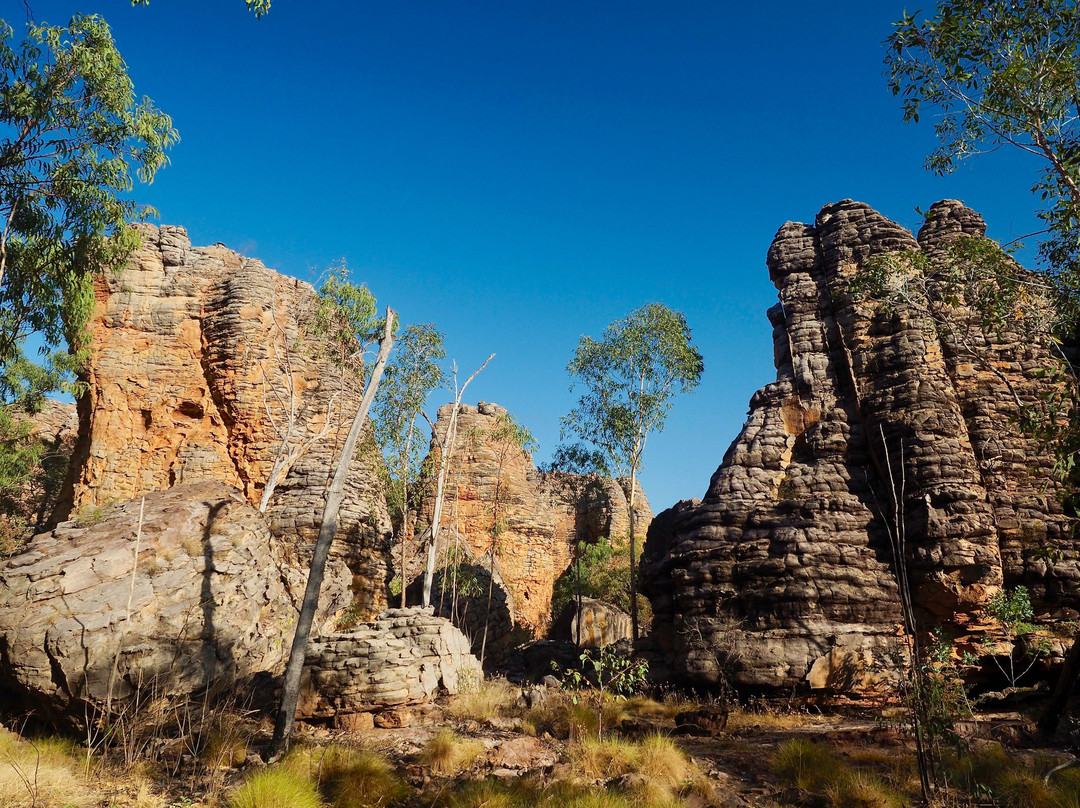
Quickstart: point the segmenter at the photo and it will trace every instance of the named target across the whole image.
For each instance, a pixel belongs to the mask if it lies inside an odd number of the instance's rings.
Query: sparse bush
[[[232,796],[229,802],[230,808],[323,808],[314,781],[288,767],[277,766],[260,770],[246,780]]]

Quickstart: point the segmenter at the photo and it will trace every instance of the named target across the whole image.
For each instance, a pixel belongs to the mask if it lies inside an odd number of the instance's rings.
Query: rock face
[[[917,238],[863,204],[848,200],[824,207],[813,225],[785,223],[768,252],[768,267],[781,301],[768,312],[773,328],[777,380],[753,395],[748,419],[712,479],[704,500],[682,502],[657,517],[649,533],[642,579],[654,607],[658,658],[674,675],[700,682],[728,678],[743,686],[777,687],[845,681],[858,690],[880,681],[882,652],[893,646],[901,624],[895,561],[906,565],[922,627],[941,626],[954,636],[965,632],[999,588],[1025,584],[1031,591],[1037,614],[1067,617],[1080,602],[1080,570],[1047,456],[1017,425],[1018,403],[1032,403],[1044,388],[1037,369],[1051,363],[1047,348],[1009,333],[986,335],[972,317],[962,337],[938,334],[908,306],[888,307],[851,297],[847,281],[870,256],[900,250],[939,251],[959,236],[984,234],[981,217],[954,200],[935,204]],[[898,560],[888,536],[898,522],[906,528],[906,553]],[[900,494],[902,519],[892,515],[892,488]]]
[[[287,548],[271,535],[262,516],[237,490],[206,480],[147,494],[139,531],[140,499],[94,514],[98,522],[74,520],[35,537],[24,553],[0,562],[0,685],[6,710],[33,707],[62,722],[67,714],[82,720],[84,703],[99,708],[111,700],[122,704],[139,686],[161,698],[229,688],[261,671],[276,673],[283,664],[297,611],[284,582],[300,577],[286,562]]]
[[[494,564],[496,587],[503,586],[507,621],[535,636],[542,634],[549,624],[553,583],[570,566],[574,542],[624,535],[629,531],[629,511],[625,494],[617,481],[599,476],[538,472],[528,452],[494,438],[499,419],[508,416],[505,408],[481,401],[477,407],[463,405],[458,416],[457,438],[451,459],[438,553],[441,566],[452,553],[486,576],[491,566],[492,527],[499,525]],[[406,547],[408,578],[411,582],[423,573],[424,559],[421,540]],[[637,532],[643,537],[652,516],[640,486],[635,498]],[[430,490],[421,503],[417,535],[421,539],[434,514],[434,492]],[[441,438],[445,439],[452,407],[446,404],[439,410],[436,428]],[[469,611],[484,610],[488,577],[483,578],[484,596]],[[400,563],[400,547],[394,550],[395,565]],[[437,456],[437,444],[433,442],[433,453]],[[478,640],[474,628],[469,635]]]
[[[298,403],[295,438],[300,442],[322,431],[333,398],[329,433],[292,466],[269,503],[267,514],[273,534],[286,539],[302,563],[307,561],[321,515],[325,488],[360,395],[354,384],[341,391],[336,369],[319,355],[315,341],[302,336],[298,325],[314,298],[311,286],[268,270],[261,263],[220,246],[193,248],[183,227],[140,225],[143,244],[122,273],[97,279],[97,308],[89,326],[92,339],[88,394],[79,401],[80,437],[63,512],[74,513],[190,481],[213,480],[241,489],[251,503],[258,504],[286,425],[290,390]],[[386,551],[389,523],[374,456],[353,462],[324,594],[330,612],[343,610],[353,600],[360,615],[373,616],[385,606]]]
[[[305,717],[355,713],[373,709],[428,701],[440,694],[456,694],[463,689],[474,688],[484,679],[479,662],[471,653],[469,640],[447,620],[433,616],[431,607],[387,611],[377,620],[346,633],[327,634],[314,639],[310,645],[306,661],[309,683],[302,691],[299,713]]]
[[[589,647],[594,648],[609,645],[624,640],[632,640],[632,625],[630,615],[614,606],[592,598],[582,597],[580,610],[575,599],[570,601],[553,624],[551,633],[552,639],[572,642],[581,647]]]

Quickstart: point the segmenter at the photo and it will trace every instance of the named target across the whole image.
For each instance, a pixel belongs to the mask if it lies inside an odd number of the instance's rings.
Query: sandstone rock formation
[[[0,562],[0,686],[6,711],[34,708],[53,720],[84,719],[84,704],[100,710],[110,701],[120,705],[138,688],[156,697],[184,696],[231,687],[261,671],[274,672],[283,665],[297,608],[286,592],[286,581],[298,586],[303,577],[288,564],[286,546],[272,537],[261,514],[234,489],[213,481],[202,481],[146,494],[141,528],[139,498],[57,526],[54,531],[37,535],[24,553]]]
[[[642,587],[653,602],[657,660],[674,674],[699,682],[727,677],[743,686],[782,687],[844,681],[857,689],[879,681],[881,653],[893,646],[901,624],[895,561],[907,566],[922,627],[942,626],[952,637],[966,633],[999,588],[1025,584],[1044,618],[1069,618],[1080,603],[1080,567],[1046,454],[1017,426],[1018,405],[1034,402],[1044,387],[1036,371],[1052,362],[1047,348],[1013,333],[989,334],[961,309],[963,337],[938,333],[909,306],[888,307],[851,296],[847,282],[872,255],[901,250],[939,251],[960,235],[983,235],[982,218],[954,200],[934,204],[917,238],[865,205],[847,200],[823,208],[814,225],[787,223],[779,230],[768,254],[768,267],[781,301],[769,311],[778,379],[753,395],[747,420],[711,481],[703,501],[686,501],[657,516],[649,533]],[[899,523],[906,529],[906,556],[896,559],[888,533]],[[902,517],[895,520],[890,503],[893,489],[900,494]]]
[[[632,627],[630,615],[614,606],[594,598],[582,597],[580,609],[576,600],[572,600],[563,610],[552,626],[551,635],[552,639],[572,642],[581,647],[595,648],[613,644],[621,640],[632,640]]]
[[[575,541],[623,536],[629,529],[627,498],[619,482],[602,476],[538,472],[529,453],[511,445],[502,444],[493,437],[498,420],[508,413],[497,404],[481,402],[477,407],[463,405],[459,414],[456,444],[452,452],[438,556],[441,565],[452,555],[481,573],[484,596],[468,610],[482,618],[486,603],[487,570],[491,568],[492,526],[498,521],[499,527],[494,566],[496,587],[506,587],[501,599],[506,604],[502,622],[519,626],[534,636],[544,633],[550,620],[553,582],[570,566]],[[406,548],[408,580],[415,580],[423,572],[422,534],[433,518],[434,496],[430,489],[421,503],[417,539]],[[643,536],[652,516],[640,486],[636,495],[637,529]],[[439,410],[436,430],[445,438],[452,406],[447,404]],[[465,630],[479,643],[474,624]],[[400,557],[399,547],[394,552],[395,565]]]
[[[348,383],[341,394],[337,370],[318,354],[316,343],[302,334],[299,324],[313,297],[312,286],[267,270],[261,263],[220,246],[192,247],[182,227],[140,225],[143,244],[121,274],[99,277],[96,288],[97,307],[89,325],[92,340],[87,393],[79,402],[80,436],[64,511],[74,514],[140,494],[198,480],[215,480],[241,489],[252,503],[258,503],[281,440],[275,425],[284,425],[291,391],[298,403],[297,439],[317,434],[326,422],[330,400],[336,396],[330,433],[292,467],[269,503],[267,514],[273,534],[284,539],[305,564],[317,531],[326,485],[360,394]],[[341,612],[351,601],[362,616],[374,616],[385,606],[386,548],[389,526],[375,455],[353,462],[339,533],[332,551],[324,597],[328,613]]]
[[[484,679],[479,662],[471,653],[469,639],[445,619],[434,617],[430,608],[388,610],[374,622],[360,626],[350,632],[325,634],[311,641],[306,660],[308,683],[301,694],[299,714],[306,717],[356,713],[385,707],[429,701],[439,694],[457,694],[462,688],[475,687]]]

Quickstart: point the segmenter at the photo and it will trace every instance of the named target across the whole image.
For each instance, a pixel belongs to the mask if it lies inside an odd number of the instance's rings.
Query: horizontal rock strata
[[[95,312],[89,324],[91,357],[86,378],[90,391],[79,401],[80,437],[63,516],[182,483],[210,479],[241,489],[252,504],[259,502],[287,425],[290,400],[297,405],[294,439],[298,444],[321,432],[329,419],[328,433],[290,468],[270,501],[267,514],[274,535],[285,538],[304,564],[316,535],[327,484],[360,396],[354,383],[341,388],[340,374],[301,327],[315,294],[311,285],[279,274],[223,246],[192,247],[183,227],[139,225],[143,243],[121,273],[97,278]],[[329,612],[340,612],[353,601],[358,613],[372,617],[385,606],[386,554],[389,523],[374,454],[353,461],[323,598]]]
[[[785,223],[768,251],[768,268],[781,300],[769,311],[778,379],[753,395],[747,421],[713,477],[704,500],[683,502],[656,517],[649,535],[642,581],[656,614],[653,630],[658,666],[689,680],[774,688],[804,685],[809,673],[819,685],[847,664],[849,683],[879,682],[883,657],[895,646],[901,623],[895,563],[907,566],[921,625],[960,635],[982,614],[990,596],[1004,587],[1026,584],[1045,619],[1074,616],[1080,592],[1080,569],[1047,455],[1018,426],[1019,406],[1033,404],[1045,387],[1038,370],[1054,363],[1047,348],[1015,333],[985,334],[971,313],[956,310],[962,329],[941,335],[909,305],[891,307],[851,296],[848,282],[871,256],[905,250],[938,254],[960,235],[981,236],[986,228],[979,216],[954,200],[934,204],[917,238],[865,205],[848,200],[824,207],[813,225]],[[889,535],[898,523],[906,530],[906,555],[897,559]],[[890,504],[895,490],[903,506],[898,520]]]
[[[388,610],[377,620],[346,633],[325,634],[311,641],[306,660],[308,682],[301,695],[300,714],[307,717],[354,713],[380,708],[428,701],[440,694],[455,694],[464,689],[477,687],[483,678],[479,661],[471,653],[469,640],[446,619],[433,616],[431,608]]]

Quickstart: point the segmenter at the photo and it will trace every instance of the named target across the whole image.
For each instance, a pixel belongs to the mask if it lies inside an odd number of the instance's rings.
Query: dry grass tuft
[[[476,741],[464,739],[449,729],[442,729],[425,745],[418,755],[420,762],[428,766],[434,774],[441,776],[452,776],[473,763],[483,750],[483,745]]]
[[[656,734],[645,737],[638,745],[639,771],[653,782],[661,783],[671,787],[679,786],[687,780],[695,770],[683,751],[670,737]]]
[[[93,804],[98,801],[85,781],[84,770],[85,758],[67,741],[49,738],[25,740],[0,727],[0,808],[58,808],[62,806],[76,808]]]
[[[639,770],[641,757],[639,746],[631,741],[615,738],[599,741],[592,737],[585,737],[572,747],[570,756],[574,769],[586,777],[594,779],[610,779]]]
[[[328,747],[321,760],[318,779],[321,788],[335,808],[370,808],[392,805],[401,801],[411,794],[411,790],[395,773],[389,761],[382,755],[370,750],[334,746]]]
[[[486,722],[503,715],[513,713],[520,690],[503,678],[494,677],[479,683],[476,689],[470,692],[459,694],[446,707],[446,714],[459,720],[473,720]]]

